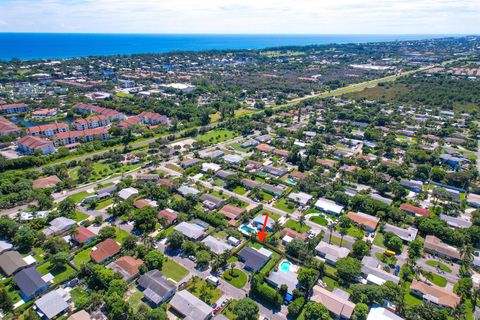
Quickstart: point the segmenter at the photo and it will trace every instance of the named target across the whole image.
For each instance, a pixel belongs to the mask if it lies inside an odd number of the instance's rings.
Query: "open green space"
[[[51,273],[54,277],[53,281],[55,284],[62,283],[74,277],[76,273],[76,271],[69,265],[68,264],[63,267],[65,268],[56,269],[52,269],[51,262],[47,262],[37,267],[37,271],[43,276],[49,273]]]
[[[80,203],[86,197],[90,195],[88,192],[84,191],[72,195],[68,197],[68,198],[72,200],[76,203]]]
[[[223,273],[222,277],[223,279],[232,285],[238,288],[243,288],[245,285],[248,279],[247,275],[242,271],[240,269],[234,268],[232,273],[232,269],[229,269]]]
[[[166,259],[163,264],[161,272],[167,277],[177,282],[181,281],[185,276],[189,274],[188,270],[174,261],[170,259]]]
[[[445,287],[447,285],[447,281],[446,278],[443,277],[431,272],[425,272],[423,273],[426,278],[434,284],[441,287]]]
[[[290,219],[283,224],[283,227],[286,227],[294,230],[300,233],[304,233],[309,231],[311,228],[308,226],[304,224],[300,224],[300,222]]]
[[[76,212],[75,210],[75,215],[74,220],[78,222],[82,221],[88,218],[89,216],[89,215],[84,213],[77,210]]]
[[[205,142],[211,144],[219,143],[222,142],[233,139],[236,135],[236,133],[232,131],[224,129],[216,129],[208,132],[204,134],[196,136],[195,138],[196,140]]]
[[[326,226],[328,225],[328,221],[322,216],[313,216],[312,218],[311,216],[309,220],[317,224],[321,225]]]
[[[143,292],[139,291],[137,291],[131,295],[128,299],[128,302],[130,306],[134,313],[136,313],[139,309],[140,306],[143,305],[148,309],[150,309],[150,307],[142,301],[142,300],[144,296]]]
[[[128,232],[122,229],[117,227],[116,229],[116,233],[115,240],[121,244],[122,244],[124,240],[129,234]]]
[[[114,198],[111,198],[101,201],[96,205],[95,210],[100,210],[105,208],[112,204],[113,204]]]
[[[72,261],[73,265],[79,269],[83,266],[82,265],[90,261],[90,253],[92,250],[92,248],[88,248],[77,253],[73,259]]]
[[[377,233],[373,241],[373,244],[380,247],[385,248],[386,248],[384,244],[384,235],[382,233],[378,232]]]
[[[217,301],[223,294],[221,290],[213,285],[208,283],[204,280],[200,278],[195,276],[188,282],[186,289],[201,300],[209,305]]]
[[[285,198],[282,198],[275,202],[274,207],[281,210],[289,213],[293,213],[296,209],[294,203]]]
[[[450,273],[452,272],[452,269],[451,269],[446,265],[438,261],[432,260],[428,260],[427,259],[426,264],[435,268],[438,268],[445,272]]]
[[[238,186],[234,188],[233,191],[234,192],[240,195],[245,195],[243,194],[247,193],[247,189],[242,186]]]
[[[77,287],[70,291],[70,295],[74,304],[76,308],[81,308],[88,303],[89,298],[89,294],[88,293],[84,288],[80,287]]]

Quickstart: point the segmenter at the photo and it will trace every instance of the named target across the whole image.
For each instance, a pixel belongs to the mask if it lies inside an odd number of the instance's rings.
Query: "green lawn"
[[[75,211],[75,216],[74,220],[78,222],[82,221],[88,218],[89,216],[89,215],[79,211]]]
[[[247,189],[242,186],[237,186],[237,187],[233,189],[233,193],[234,192],[240,195],[245,195],[243,194],[247,193]]]
[[[209,305],[215,302],[221,297],[223,293],[220,289],[208,283],[204,280],[198,277],[193,277],[189,282],[186,289],[201,300]]]
[[[285,198],[282,198],[276,202],[274,206],[276,208],[284,211],[289,213],[293,213],[296,209],[294,203]]]
[[[434,273],[424,273],[424,276],[434,284],[441,287],[445,287],[447,283],[447,279]]]
[[[50,273],[54,276],[54,278],[53,282],[56,284],[64,282],[74,277],[76,273],[76,272],[71,266],[67,264],[63,269],[59,270],[53,270],[52,271],[50,262],[46,262],[38,267],[37,270],[42,276],[47,274]]]
[[[116,229],[116,233],[115,240],[121,244],[122,244],[124,240],[129,234],[128,232],[124,230],[117,227]]]
[[[237,134],[234,132],[229,130],[223,129],[216,129],[201,135],[196,136],[195,138],[196,140],[205,142],[211,144],[213,144],[233,139]]]
[[[320,225],[326,226],[328,225],[328,221],[322,216],[313,216],[312,218],[311,216],[309,220]]]
[[[141,305],[143,305],[150,309],[150,307],[142,301],[142,300],[144,296],[143,292],[139,291],[137,291],[129,297],[128,302],[130,306],[134,313],[136,313]]]
[[[440,262],[433,260],[430,260],[426,261],[426,264],[435,268],[439,268],[443,271],[449,273],[453,272],[452,271],[448,266]]]
[[[221,231],[215,232],[213,235],[213,237],[215,237],[219,239],[226,239],[228,237],[228,233],[226,231],[222,230]]]
[[[35,252],[34,253],[33,257],[38,262],[36,263],[40,263],[44,261],[44,258],[45,254],[42,248],[40,247],[36,247],[32,249],[27,253]],[[27,255],[26,253],[25,255]]]
[[[347,233],[348,235],[358,239],[363,239],[364,235],[364,231],[354,226],[351,226],[347,231]]]
[[[73,262],[73,266],[74,264],[79,270],[81,267],[81,266],[89,261],[90,261],[90,253],[92,250],[92,248],[88,248],[88,249],[78,252],[75,256],[72,262]]]
[[[215,186],[224,186],[225,184],[225,183],[222,179],[216,178],[215,178],[212,183]]]
[[[68,197],[76,203],[81,203],[83,199],[89,195],[91,195],[88,192],[84,191],[72,195]]]
[[[168,278],[170,278],[177,282],[181,281],[185,276],[189,274],[188,270],[174,261],[170,259],[166,259],[166,260],[163,264],[161,272]]]
[[[262,190],[260,190],[259,193],[262,199],[262,202],[265,203],[269,202],[270,200],[274,198],[274,196],[265,192]]]
[[[12,282],[10,282],[5,288],[9,297],[10,297],[13,303],[15,303],[21,300],[22,299],[19,292],[16,288],[16,286],[13,286]]]
[[[240,143],[233,143],[228,146],[231,147],[232,147],[237,150],[243,152],[249,152],[249,149],[251,148],[245,148],[241,147]]]
[[[331,238],[331,244],[343,247],[346,247],[346,244],[348,243],[344,238],[343,241],[342,241],[341,237],[338,237],[334,235],[332,235]],[[327,237],[327,241],[328,243],[328,239]]]
[[[338,283],[334,279],[327,276],[324,276],[322,280],[327,286],[327,290],[332,291],[333,291],[335,287],[339,287]]]
[[[290,219],[283,224],[283,227],[286,227],[294,230],[300,233],[303,233],[308,232],[311,228],[308,226],[304,224],[305,225],[302,225],[297,221]]]
[[[235,268],[233,274],[231,273],[231,269],[227,270],[222,276],[223,279],[234,286],[238,288],[243,288],[245,285],[248,279],[247,275],[242,271],[239,269]]]
[[[122,92],[116,92],[116,96],[122,98],[130,98],[135,97],[133,96],[135,95]]]
[[[181,173],[183,173],[183,169],[180,167],[176,165],[171,163],[168,163],[164,166],[167,168],[174,171]]]
[[[95,208],[95,210],[100,210],[105,208],[112,204],[114,200],[114,198],[111,198],[107,199],[98,203]]]
[[[260,273],[264,275],[269,271],[276,265],[278,264],[280,259],[280,255],[277,253],[273,251],[272,250],[272,254],[271,258],[265,265],[261,270],[260,268]]]
[[[385,248],[384,241],[384,235],[382,233],[378,232],[377,233],[373,241],[373,244],[380,247]]]

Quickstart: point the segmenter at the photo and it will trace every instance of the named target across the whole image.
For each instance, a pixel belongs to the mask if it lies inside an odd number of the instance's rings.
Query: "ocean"
[[[445,37],[447,35],[251,35],[173,34],[76,34],[54,33],[0,33],[0,60],[10,60],[14,58],[23,60],[38,59],[57,59],[90,56],[98,56],[124,54],[153,53],[162,53],[174,51],[191,51],[220,49],[257,49],[280,46],[343,43],[356,43],[379,42],[401,40],[416,40]]]

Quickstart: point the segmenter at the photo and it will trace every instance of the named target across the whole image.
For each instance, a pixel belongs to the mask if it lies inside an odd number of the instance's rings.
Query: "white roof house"
[[[382,307],[372,307],[367,317],[367,320],[404,320],[403,318]]]
[[[325,259],[325,261],[333,265],[337,264],[336,263],[339,259],[347,257],[350,251],[348,248],[342,247],[337,246],[323,241],[320,241],[320,242],[316,247],[317,254]]]
[[[224,161],[229,164],[236,164],[240,163],[243,159],[243,157],[239,155],[233,154],[228,154],[223,157]]]
[[[40,312],[44,314],[47,319],[51,319],[67,310],[69,306],[67,302],[71,300],[70,295],[66,291],[60,288],[46,294],[35,302],[35,304],[40,311]]]
[[[208,305],[196,297],[186,290],[182,290],[177,292],[174,296],[170,302],[171,307],[172,307],[184,316],[184,320],[192,320],[196,319],[201,320],[205,320],[211,317],[211,313],[213,312],[213,308]]]
[[[288,199],[292,200],[292,201],[304,206],[313,198],[312,196],[303,192],[292,192],[288,195]]]
[[[339,215],[343,212],[344,208],[343,206],[339,205],[333,201],[323,198],[319,198],[315,204],[316,208],[330,214]]]
[[[58,234],[66,231],[70,229],[75,225],[78,224],[73,220],[68,218],[62,217],[58,217],[51,221],[50,222],[50,226],[42,231],[46,236],[49,236]]]
[[[186,186],[181,186],[181,187],[176,190],[180,193],[180,194],[184,196],[189,195],[196,195],[200,193],[200,191],[192,187]]]
[[[126,200],[130,198],[130,197],[139,193],[140,192],[136,189],[132,187],[127,188],[123,189],[118,193],[118,195],[122,200]]]
[[[222,254],[226,251],[232,250],[233,248],[232,246],[212,236],[208,236],[201,242],[203,243],[212,250],[212,252],[218,255]]]
[[[187,237],[193,240],[196,240],[204,236],[205,233],[203,228],[197,224],[185,222],[182,222],[173,228],[175,230],[183,234]]]
[[[416,237],[419,230],[410,226],[406,229],[401,228],[387,223],[384,227],[384,232],[391,232],[398,236],[401,239],[408,242],[414,241]]]
[[[205,172],[206,172],[210,170],[214,172],[216,172],[220,170],[221,168],[221,166],[217,164],[213,163],[203,163],[202,166],[202,171]]]

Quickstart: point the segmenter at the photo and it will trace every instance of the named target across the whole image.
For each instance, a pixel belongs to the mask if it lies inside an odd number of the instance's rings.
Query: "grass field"
[[[283,227],[286,227],[294,230],[300,233],[304,233],[309,231],[311,229],[310,227],[306,225],[302,225],[297,221],[290,219],[283,224]]]
[[[424,275],[424,276],[434,284],[441,287],[445,287],[447,284],[447,279],[434,273],[429,273],[425,272]]]
[[[73,301],[76,308],[81,308],[87,304],[88,303],[89,295],[87,291],[83,288],[81,287],[77,287],[70,291],[70,296],[72,297],[72,301]]]
[[[72,200],[76,203],[78,203],[82,202],[83,199],[89,195],[91,195],[88,192],[84,191],[72,195],[68,197],[68,198]]]
[[[76,272],[71,266],[67,264],[63,269],[59,270],[55,270],[51,269],[51,265],[50,262],[46,262],[38,267],[37,270],[42,276],[51,273],[54,277],[53,281],[55,284],[64,282],[65,281],[75,276]]]
[[[452,271],[448,266],[440,262],[433,260],[428,260],[427,259],[426,264],[435,268],[437,268],[437,267],[443,271],[449,273],[453,272]]]
[[[385,248],[384,241],[384,235],[382,233],[378,232],[373,241],[373,244],[380,247]]]
[[[111,198],[107,199],[98,203],[95,208],[95,210],[100,210],[105,208],[112,204],[113,204],[114,198]]]
[[[242,186],[237,186],[237,187],[233,189],[233,193],[234,192],[240,195],[245,195],[243,194],[247,193],[247,189],[246,189]]]
[[[223,279],[229,283],[237,288],[243,288],[245,285],[248,279],[247,275],[242,271],[240,269],[234,268],[234,272],[232,277],[231,269],[227,270],[222,276]],[[229,278],[230,280],[226,279]]]
[[[277,201],[276,202],[274,206],[276,208],[289,213],[293,213],[296,209],[294,203],[285,198],[282,198]]]
[[[221,290],[209,284],[204,280],[197,277],[193,277],[189,282],[187,286],[187,290],[194,295],[204,302],[210,305],[218,300],[223,294]]]
[[[212,144],[218,143],[233,139],[237,134],[234,132],[229,130],[223,129],[217,129],[198,136],[194,138],[199,141],[202,141],[207,143]]]
[[[312,218],[311,216],[309,220],[317,224],[321,225],[326,226],[328,225],[328,221],[322,216],[313,216]]]
[[[170,259],[167,259],[163,264],[161,272],[168,278],[170,278],[177,282],[181,280],[189,273],[188,270],[183,267],[174,261]]]
[[[116,233],[115,240],[121,244],[122,244],[124,240],[129,234],[128,232],[124,230],[117,227],[116,229]]]
[[[89,215],[79,211],[75,211],[75,216],[74,220],[78,222],[82,221],[88,218],[89,216]]]
[[[147,309],[150,309],[150,307],[142,301],[142,300],[144,296],[143,292],[139,291],[137,291],[131,295],[128,300],[128,302],[130,306],[134,313],[136,313],[141,305],[143,305],[147,307]]]
[[[90,261],[90,255],[89,255],[92,249],[93,248],[88,248],[88,249],[78,252],[75,256],[72,262],[78,269],[80,269],[82,265]]]

